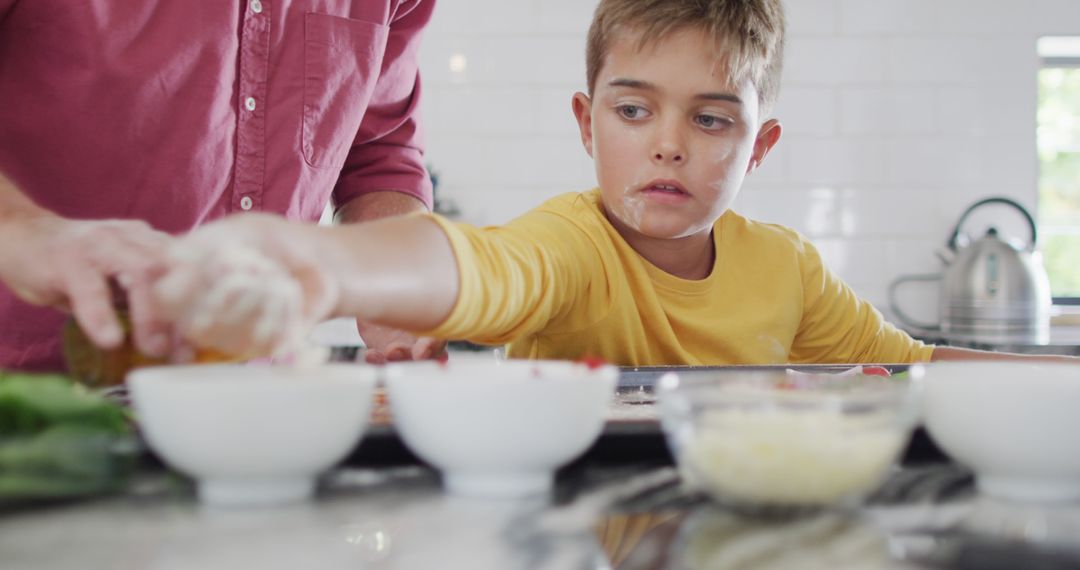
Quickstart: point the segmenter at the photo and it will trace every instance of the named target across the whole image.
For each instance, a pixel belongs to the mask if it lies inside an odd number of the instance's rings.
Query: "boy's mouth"
[[[641,191],[646,193],[675,196],[688,196],[689,194],[681,184],[676,181],[670,180],[655,180],[642,187]]]

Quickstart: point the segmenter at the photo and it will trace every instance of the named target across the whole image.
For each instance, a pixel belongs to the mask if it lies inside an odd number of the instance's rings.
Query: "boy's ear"
[[[579,92],[572,97],[572,108],[579,127],[580,134],[582,142],[589,156],[593,157],[593,137],[591,115],[591,99],[583,93]]]
[[[782,129],[781,125],[777,119],[770,119],[763,124],[760,129],[755,140],[752,155],[746,171],[749,174],[758,168],[772,148],[776,145],[781,135]]]

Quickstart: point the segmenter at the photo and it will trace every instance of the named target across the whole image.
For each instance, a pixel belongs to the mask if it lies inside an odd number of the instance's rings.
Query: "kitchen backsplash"
[[[1038,168],[1035,137],[1037,38],[1046,35],[1080,35],[1080,0],[789,0],[784,82],[774,114],[784,125],[783,139],[760,170],[750,176],[734,209],[757,219],[787,224],[814,239],[830,266],[862,295],[888,314],[887,285],[898,274],[938,271],[941,267],[934,255],[966,205],[988,195],[1006,195],[1034,209]],[[574,91],[584,90],[584,42],[595,0],[442,0],[426,33],[421,58],[429,162],[440,175],[439,195],[460,207],[466,220],[481,224],[503,223],[556,194],[590,188],[595,184],[592,164],[581,146],[569,103]],[[937,294],[933,287],[911,286],[902,297],[913,315],[933,319]]]

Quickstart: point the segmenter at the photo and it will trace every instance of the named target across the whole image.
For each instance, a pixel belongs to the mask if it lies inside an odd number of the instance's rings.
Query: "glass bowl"
[[[720,503],[748,514],[769,516],[818,511],[822,508],[854,504],[879,485],[908,441],[918,415],[914,384],[905,379],[858,374],[842,375],[775,370],[742,370],[664,375],[658,385],[658,399],[663,430],[686,485],[701,490]],[[908,374],[921,375],[921,369],[914,366]]]

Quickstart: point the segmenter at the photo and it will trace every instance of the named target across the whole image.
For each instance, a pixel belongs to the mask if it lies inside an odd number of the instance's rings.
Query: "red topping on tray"
[[[576,361],[584,365],[590,370],[594,370],[602,367],[608,364],[608,362],[601,358],[592,356],[586,356]]]
[[[862,366],[862,374],[867,375],[872,375],[886,377],[890,377],[891,373],[885,368],[880,366]]]

